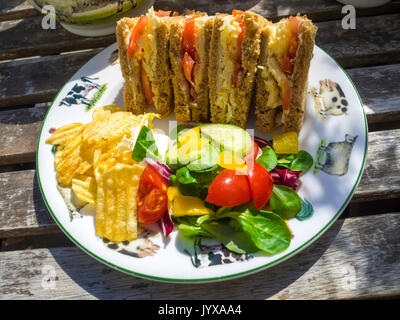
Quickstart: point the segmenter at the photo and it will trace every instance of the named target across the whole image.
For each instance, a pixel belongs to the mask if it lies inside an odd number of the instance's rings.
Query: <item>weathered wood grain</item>
[[[8,0],[6,1],[1,1],[0,6],[0,22],[3,21],[21,19],[23,18],[39,16],[41,13],[34,9],[31,4],[27,1],[15,0]]]
[[[44,107],[37,107],[33,108],[25,108],[14,110],[8,110],[0,112],[0,165],[18,164],[19,163],[33,162],[35,157],[37,140],[43,119],[48,108]]]
[[[24,106],[40,102],[47,102],[53,99],[57,92],[70,77],[85,63],[101,50],[96,49],[83,52],[50,56],[38,58],[19,60],[9,62],[1,64],[0,83],[0,107]]]
[[[350,76],[355,83],[363,101],[367,115],[369,123],[377,123],[392,122],[400,119],[400,92],[397,84],[400,83],[400,64],[390,65],[362,68],[351,69],[347,70]],[[31,162],[35,161],[35,154],[36,138],[39,134],[40,124],[44,117],[45,113],[46,107],[42,106],[37,108],[25,108],[3,111],[0,110],[0,130],[3,134],[0,137],[0,165],[5,165],[23,162]],[[28,90],[32,90],[22,85],[15,89]],[[27,96],[23,99],[21,94],[20,99],[27,102],[29,98]],[[59,89],[54,88],[54,92]],[[378,87],[376,83],[380,84]],[[11,141],[16,143],[9,143]]]
[[[0,238],[14,237],[18,236],[51,232],[58,230],[45,205],[42,199],[36,177],[35,170],[21,170],[23,171],[5,172],[0,173],[0,214]],[[369,145],[367,161],[364,174],[353,198],[352,202],[361,202],[377,200],[399,198],[400,196],[400,150],[398,147],[398,142],[400,138],[400,129],[387,131],[369,133]]]
[[[346,70],[353,81],[362,99],[369,123],[387,122],[400,120],[400,92],[399,88],[400,78],[400,64],[393,64],[389,65],[379,66],[364,68],[356,68]]]
[[[284,1],[278,0],[249,0],[235,1],[203,0],[188,0],[184,1],[176,0],[158,0],[155,6],[160,9],[167,10],[174,10],[183,13],[194,9],[201,11],[205,11],[209,14],[214,14],[217,12],[230,12],[234,9],[247,10],[251,10],[268,18],[274,20],[291,15],[295,15],[298,13],[307,14],[309,18],[315,21],[322,21],[340,19],[343,17],[342,9],[343,5],[337,2],[329,0],[321,0],[317,1],[311,0],[288,0]],[[386,5],[378,7],[366,9],[357,9],[357,16],[381,15],[380,14],[399,12],[400,8],[400,2],[396,0]]]
[[[396,31],[400,29],[400,14],[391,14],[387,15],[359,18],[356,19],[356,29],[350,29],[346,30],[341,27],[341,20],[317,23],[319,29],[317,33],[316,42],[319,46],[336,59],[344,68],[372,65],[395,63],[400,61],[400,34]]]
[[[355,195],[352,201],[357,202],[396,198],[400,197],[400,146],[399,141],[400,129],[392,130],[374,132],[369,134],[367,162],[365,170]]]
[[[328,19],[340,19],[336,21],[317,22],[317,25],[320,29],[317,36],[317,43],[341,62],[345,67],[378,64],[399,61],[400,37],[397,31],[400,25],[399,20],[399,15],[393,14],[400,11],[400,0],[379,8],[387,8],[383,16],[362,17],[362,12],[357,11],[358,16],[355,30],[344,30],[341,25],[341,5],[336,2],[326,0],[324,1],[290,1],[283,4],[279,1],[244,1],[239,4],[241,9],[250,9],[267,17],[276,17],[272,20],[277,20],[277,17],[294,14],[298,12],[306,13],[317,21]],[[58,24],[56,29],[43,30],[41,26],[41,17],[35,17],[18,21],[7,21],[0,23],[0,59],[13,59],[22,57],[53,54],[65,51],[102,47],[109,45],[115,41],[115,35],[88,38],[76,36],[66,31]],[[231,8],[238,5],[237,1],[229,2],[215,1],[215,4],[203,1],[198,2],[168,1],[165,3],[159,3],[160,7],[166,9],[172,7],[181,11],[194,8],[207,11],[212,14],[216,11],[230,12]],[[336,12],[335,17],[331,16],[331,12]],[[375,15],[380,13],[375,11]]]
[[[35,17],[33,18],[26,18],[22,20],[7,21],[0,23],[0,60],[13,59],[31,56],[41,56],[55,54],[62,52],[89,49],[103,47],[107,46],[116,41],[114,35],[99,37],[84,37],[75,35],[65,30],[60,24],[56,23],[56,29],[52,29],[44,30],[41,25],[42,17]]]
[[[111,269],[96,261],[76,247],[0,252],[0,296],[4,299],[210,299],[328,299],[367,298],[381,298],[400,294],[400,279],[397,274],[400,267],[400,235],[397,231],[400,227],[400,213],[389,214],[339,220],[312,245],[292,258],[269,269],[249,276],[220,283],[186,285],[162,283],[136,278]]]

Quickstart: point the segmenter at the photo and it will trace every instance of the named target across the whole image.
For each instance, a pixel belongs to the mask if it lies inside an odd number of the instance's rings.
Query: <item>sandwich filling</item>
[[[238,78],[239,74],[242,70],[241,58],[242,46],[245,31],[245,27],[243,22],[244,12],[238,10],[234,10],[233,15],[223,17],[223,22],[219,30],[221,38],[219,56],[219,68],[217,78],[217,98],[215,103],[218,108],[225,109],[226,105],[226,122],[230,123],[235,116],[232,111],[236,106],[236,100],[234,97],[234,90],[237,86]]]
[[[288,111],[291,103],[292,76],[294,69],[295,60],[298,47],[298,41],[301,25],[301,20],[295,17],[290,17],[289,19],[273,25],[267,26],[268,43],[267,48],[268,55],[266,65],[258,67],[261,69],[261,76],[269,93],[265,108],[272,109],[282,105],[283,112]]]
[[[201,81],[201,61],[206,57],[202,57],[202,53],[205,53],[205,38],[204,34],[206,21],[210,17],[197,15],[192,15],[185,19],[181,43],[182,67],[185,77],[189,84],[190,88],[190,95],[192,102],[196,100],[197,96],[197,89],[198,85]]]
[[[151,8],[148,13],[140,18],[133,29],[129,41],[129,45],[127,48],[127,56],[134,56],[140,66],[141,74],[140,72],[142,89],[148,104],[154,104],[153,97],[158,94],[157,89],[152,84],[151,77],[157,73],[157,37],[156,28],[162,23],[161,19],[164,15],[164,12],[156,12]]]

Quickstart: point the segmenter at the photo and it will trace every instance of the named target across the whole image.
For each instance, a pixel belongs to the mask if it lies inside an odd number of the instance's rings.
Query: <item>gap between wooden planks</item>
[[[141,279],[115,271],[90,257],[77,247],[0,252],[0,296],[4,299],[212,299],[340,299],[363,298],[380,298],[400,295],[400,279],[397,274],[400,267],[400,213],[337,220],[316,242],[297,255],[267,270],[241,278],[218,283],[186,285],[162,283]],[[49,269],[53,272],[54,289],[43,288],[42,285],[49,275]]]
[[[400,93],[398,89],[398,83],[400,83],[400,64],[391,65],[352,69],[348,70],[350,76],[355,83],[363,101],[369,124],[374,123],[381,123],[392,122],[400,119]],[[0,131],[3,133],[0,136],[0,165],[5,165],[30,162],[35,162],[36,143],[40,131],[41,123],[47,110],[47,106],[39,106],[32,108],[26,108],[6,110],[0,111]],[[378,87],[376,83],[380,84]]]
[[[395,5],[391,4],[392,8],[383,15],[376,11],[375,16],[357,17],[356,22],[356,29],[343,29],[341,19],[329,21],[315,22],[319,29],[317,34],[316,43],[340,61],[344,67],[354,67],[375,64],[381,64],[400,61],[400,36],[398,32],[400,25],[399,19],[400,1]],[[0,23],[0,60],[6,60],[24,57],[51,55],[71,51],[103,47],[115,43],[115,35],[109,35],[101,37],[82,37],[69,33],[59,25],[55,29],[43,30],[41,24],[41,16],[22,20],[7,21]],[[261,8],[255,11],[265,16],[271,11],[256,5],[255,8]],[[306,6],[301,11],[306,13],[310,10],[317,10]],[[287,14],[294,14],[298,11],[289,8]],[[315,16],[321,15],[324,11],[316,11]],[[335,8],[341,8],[340,4],[335,4]],[[321,6],[318,10],[323,10]]]
[[[38,184],[35,170],[21,170],[23,171],[6,172],[0,173],[0,214],[0,238],[4,238],[47,233],[52,232],[59,232],[59,230],[46,208],[41,195]],[[369,134],[369,144],[367,161],[364,173],[354,196],[351,202],[364,202],[376,200],[400,198],[400,151],[397,146],[400,139],[400,129],[387,131],[375,132]]]

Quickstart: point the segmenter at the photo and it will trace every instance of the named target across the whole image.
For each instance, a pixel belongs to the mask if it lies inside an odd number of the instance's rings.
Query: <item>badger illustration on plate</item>
[[[331,175],[342,176],[348,172],[349,162],[352,150],[358,136],[352,136],[346,133],[344,141],[327,143],[326,139],[321,139],[320,141],[315,155],[313,173],[316,174],[321,170],[327,174]]]
[[[348,113],[349,105],[344,93],[339,84],[329,79],[325,79],[320,81],[320,88],[311,87],[309,91],[313,99],[314,103],[314,108],[319,116],[323,121],[328,115],[339,116]]]

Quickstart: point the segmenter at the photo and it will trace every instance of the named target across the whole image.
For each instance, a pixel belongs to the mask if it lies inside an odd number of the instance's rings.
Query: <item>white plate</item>
[[[292,218],[288,224],[294,235],[289,248],[282,253],[272,256],[260,254],[239,257],[231,254],[227,257],[206,247],[195,247],[199,250],[196,261],[185,252],[175,230],[171,235],[171,239],[166,242],[161,235],[150,240],[160,247],[154,255],[143,258],[133,257],[109,248],[100,238],[95,235],[94,217],[89,215],[71,220],[69,212],[57,188],[52,147],[44,142],[53,129],[72,122],[90,122],[93,109],[97,107],[114,103],[123,104],[122,91],[124,82],[116,56],[116,44],[110,46],[91,59],[68,81],[57,95],[48,111],[42,126],[37,148],[37,174],[40,188],[45,202],[55,221],[72,241],[91,256],[109,266],[132,275],[155,280],[174,282],[206,282],[223,280],[246,275],[268,268],[298,253],[309,245],[325,232],[340,215],[349,202],[358,184],[364,168],[367,150],[367,122],[360,98],[351,80],[341,67],[327,54],[316,45],[309,74],[309,88],[314,87],[318,96],[314,97],[307,95],[307,107],[304,124],[299,137],[300,147],[314,156],[322,139],[325,143],[325,155],[320,164],[318,171],[309,170],[302,178],[302,186],[299,191],[300,196],[311,203],[315,213],[309,220],[301,221]],[[347,100],[347,113],[334,116],[337,102],[342,100]],[[314,108],[316,102],[325,102],[326,116],[323,121]],[[162,128],[168,133],[168,120],[155,120],[156,127]],[[91,103],[94,95],[100,97],[93,108],[86,112],[87,104]],[[254,128],[254,116],[250,116],[248,128]],[[321,92],[320,81],[330,78],[331,82],[325,81]],[[256,130],[256,136],[269,138]],[[72,95],[74,86],[84,90],[75,90],[75,96]],[[201,263],[197,268],[193,262]],[[336,104],[330,103],[336,98]]]

